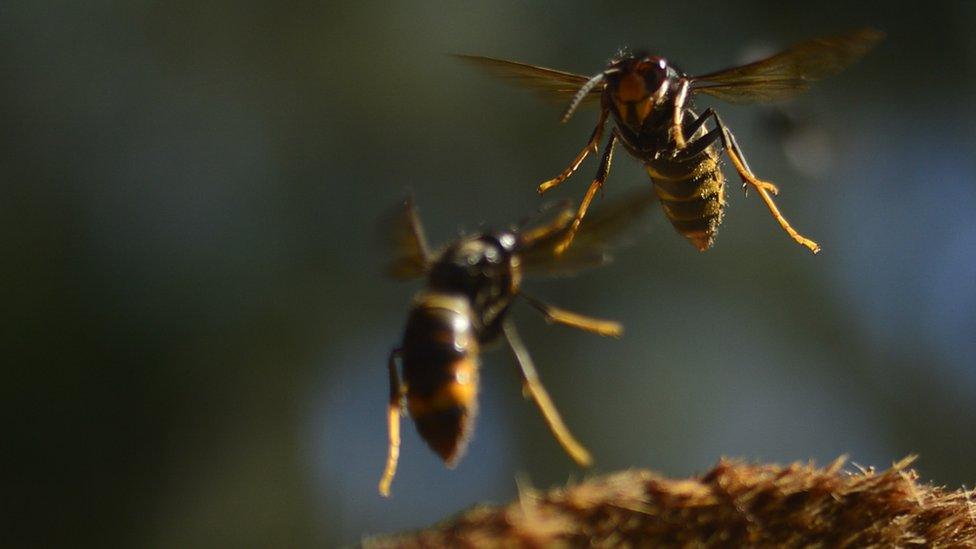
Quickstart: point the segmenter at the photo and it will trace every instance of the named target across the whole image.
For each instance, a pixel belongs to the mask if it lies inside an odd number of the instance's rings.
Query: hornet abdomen
[[[693,157],[678,160],[665,153],[645,164],[646,171],[652,180],[655,192],[659,199],[666,216],[677,231],[684,236],[701,252],[711,247],[724,214],[725,202],[725,178],[721,171],[717,152],[713,147],[709,147]]]
[[[423,293],[417,298],[408,318],[402,348],[402,371],[406,387],[407,407],[420,435],[448,466],[455,464],[462,454],[472,433],[477,410],[478,377],[479,369],[478,354],[479,346],[472,320],[472,311],[466,298],[458,295],[435,293]]]

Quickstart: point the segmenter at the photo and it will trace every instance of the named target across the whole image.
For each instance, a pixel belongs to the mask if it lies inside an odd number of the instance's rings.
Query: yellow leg
[[[520,292],[519,294],[532,306],[541,312],[548,321],[607,337],[620,337],[623,333],[623,327],[621,323],[614,321],[593,318],[552,306]]]
[[[507,341],[515,356],[521,370],[524,388],[536,403],[554,436],[567,453],[579,466],[586,467],[592,464],[592,459],[589,453],[573,436],[563,422],[559,413],[538,377],[531,359],[513,326],[510,322],[504,322],[503,331]]]
[[[768,209],[784,231],[788,233],[796,242],[805,247],[815,254],[819,252],[821,248],[818,243],[801,235],[793,228],[785,217],[780,212],[766,189],[762,188],[757,188],[758,193],[765,203]]]
[[[598,180],[594,180],[586,192],[567,234],[560,243],[556,246],[555,251],[556,255],[560,255],[566,251],[570,246],[593,199],[596,193],[602,186],[602,181]]]
[[[571,176],[579,167],[590,152],[597,152],[603,134],[603,130],[608,116],[608,110],[602,110],[597,125],[585,147],[579,152],[570,165],[557,176],[540,184],[538,190],[540,195],[558,186]]]
[[[588,188],[580,205],[576,215],[563,240],[556,246],[555,251],[556,255],[560,255],[568,249],[581,225],[582,221],[585,216],[590,205],[596,194],[602,187],[609,173],[613,153],[613,149],[617,138],[616,134],[612,134],[607,144],[596,176]]]
[[[785,232],[799,244],[807,248],[815,254],[820,251],[820,246],[814,241],[803,236],[791,226],[787,219],[782,215],[769,193],[776,195],[778,191],[777,187],[771,183],[760,180],[747,168],[734,148],[725,148],[735,168],[743,180],[754,187],[766,205],[771,214]]]
[[[673,113],[671,127],[672,137],[675,143],[676,152],[684,149],[687,145],[682,126],[683,120],[684,109],[690,82],[686,79],[681,79],[679,90],[674,101]]]
[[[728,149],[727,151],[737,172],[743,180],[743,185],[751,185],[758,190],[764,190],[774,195],[778,195],[779,191],[777,186],[769,182],[758,179],[744,163],[737,152],[733,149]]]
[[[391,484],[395,475],[398,462],[400,445],[400,423],[402,388],[396,368],[395,359],[399,354],[401,350],[394,350],[390,355],[388,364],[390,379],[390,399],[388,407],[388,429],[389,435],[388,456],[385,468],[378,487],[380,494],[385,497],[389,497]]]

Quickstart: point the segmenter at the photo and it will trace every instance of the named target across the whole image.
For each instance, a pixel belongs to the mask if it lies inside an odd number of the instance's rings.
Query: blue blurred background
[[[385,457],[386,355],[399,340],[414,285],[386,280],[375,221],[411,188],[433,242],[451,240],[461,228],[504,226],[539,208],[534,185],[558,172],[585,141],[596,114],[583,110],[565,127],[556,123],[560,109],[484,77],[444,54],[455,51],[505,57],[591,74],[622,45],[660,52],[689,72],[706,72],[753,58],[801,39],[871,24],[889,33],[886,42],[853,68],[791,103],[775,107],[718,106],[760,176],[781,185],[780,207],[799,229],[825,248],[815,257],[789,241],[756,198],[734,193],[715,249],[698,254],[654,210],[650,231],[609,267],[572,279],[528,282],[531,292],[566,308],[625,321],[628,333],[618,342],[547,325],[529,310],[515,313],[543,378],[571,428],[596,456],[595,472],[642,466],[675,476],[701,472],[723,455],[759,460],[830,460],[845,452],[860,464],[880,466],[914,452],[923,478],[952,486],[976,483],[976,222],[976,111],[976,2],[947,0],[903,9],[890,3],[642,2],[598,4],[245,2],[5,3],[0,12],[2,226],[6,428],[5,537],[17,543],[144,546],[332,545],[354,543],[367,535],[423,526],[481,500],[504,501],[516,495],[516,476],[540,488],[582,477],[550,436],[533,406],[521,399],[516,370],[503,350],[485,353],[481,418],[469,453],[456,470],[446,470],[406,423],[401,468],[388,501],[375,492]],[[605,192],[609,198],[648,183],[637,163],[620,151]],[[592,160],[553,197],[577,199],[596,164]]]

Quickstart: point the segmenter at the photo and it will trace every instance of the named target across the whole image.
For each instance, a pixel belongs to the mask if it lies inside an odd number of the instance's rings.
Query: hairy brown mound
[[[701,477],[674,481],[647,471],[627,471],[587,480],[579,484],[543,493],[524,492],[517,501],[502,507],[480,506],[424,531],[366,540],[366,547],[418,547],[733,546],[908,547],[976,547],[976,494],[963,490],[951,491],[917,482],[917,472],[907,468],[915,458],[906,458],[881,473],[859,467],[853,472],[844,470],[843,456],[824,469],[797,462],[788,466],[750,464],[725,459]]]

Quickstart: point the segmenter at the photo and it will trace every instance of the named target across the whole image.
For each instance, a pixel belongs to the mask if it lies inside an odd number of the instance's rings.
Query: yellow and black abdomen
[[[406,387],[407,407],[420,435],[448,466],[452,466],[462,455],[473,430],[477,409],[478,376],[479,372],[478,351],[479,345],[472,322],[472,312],[467,299],[461,296],[436,293],[424,293],[417,298],[408,318],[402,348],[402,371]]]
[[[717,153],[712,146],[697,155],[680,161],[667,154],[644,164],[651,179],[665,214],[677,231],[684,236],[701,252],[711,247],[724,213],[725,201],[725,180],[720,168]]]

